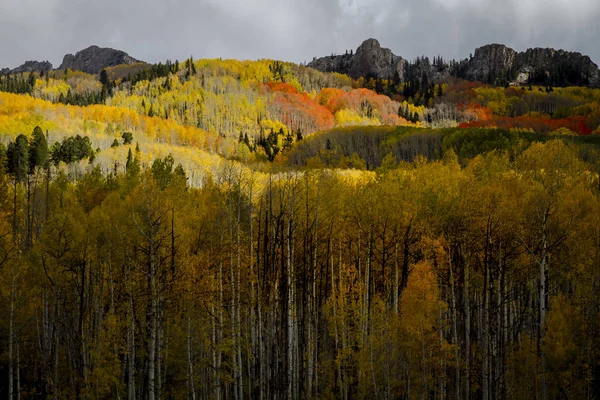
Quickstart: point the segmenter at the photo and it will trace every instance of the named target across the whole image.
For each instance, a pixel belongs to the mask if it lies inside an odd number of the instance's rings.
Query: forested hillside
[[[378,174],[324,171],[257,174],[228,162],[200,189],[186,188],[185,175],[165,159],[142,171],[134,160],[123,174],[105,176],[96,167],[72,183],[63,172],[51,177],[35,162],[25,167],[24,181],[2,174],[2,233],[0,247],[2,270],[4,366],[22,393],[89,398],[198,396],[203,398],[236,397],[413,397],[444,396],[527,399],[534,396],[588,398],[598,390],[598,284],[600,252],[598,166],[581,161],[577,146],[557,140],[531,146],[512,161],[500,151],[478,156],[461,166],[451,150],[439,161],[388,166]]]
[[[115,65],[94,75],[68,69],[0,76],[0,399],[298,399],[600,399],[600,90],[580,87],[492,86],[451,78],[440,80],[415,72],[404,79],[356,78],[277,61],[189,60],[180,63]]]

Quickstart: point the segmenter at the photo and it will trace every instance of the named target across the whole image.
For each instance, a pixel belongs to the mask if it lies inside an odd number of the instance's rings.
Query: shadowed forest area
[[[137,151],[130,152],[124,172],[105,174],[96,166],[74,180],[47,159],[53,154],[44,147],[44,134],[37,131],[30,142],[17,139],[2,156],[0,179],[0,314],[2,397],[45,398],[135,399],[349,398],[596,399],[600,389],[600,297],[600,188],[597,151],[587,162],[591,150],[568,140],[551,139],[506,151],[498,150],[460,159],[450,146],[433,161],[418,154],[412,162],[391,162],[391,156],[375,171],[317,169],[263,172],[228,161],[199,187],[187,186],[185,172],[170,156],[143,167]]]

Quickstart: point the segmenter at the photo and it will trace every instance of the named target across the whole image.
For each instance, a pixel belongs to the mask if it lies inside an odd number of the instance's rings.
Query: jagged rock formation
[[[473,57],[462,61],[434,62],[432,66],[426,57],[411,63],[398,56],[393,54],[391,50],[381,47],[376,39],[368,39],[357,49],[356,53],[314,59],[308,66],[324,72],[335,72],[344,73],[354,78],[373,76],[385,79],[398,79],[403,82],[412,79],[410,76],[426,74],[429,80],[442,80],[452,76],[470,80],[499,85],[532,83],[554,86],[600,86],[600,72],[597,65],[593,63],[589,57],[576,52],[560,50],[536,48],[522,52],[518,52],[502,44],[491,44],[476,49]]]
[[[463,77],[471,80],[489,83],[505,84],[510,82],[519,84],[532,83],[560,86],[570,85],[583,86],[600,86],[600,73],[597,65],[592,62],[590,58],[579,53],[547,48],[533,48],[523,52],[519,52],[500,44],[492,44],[476,49],[475,54],[471,59],[463,63],[462,67]]]
[[[393,78],[396,71],[400,76],[402,80],[404,73],[404,68],[406,61],[400,57],[393,54],[391,50],[386,48],[382,48],[377,40],[373,39],[368,39],[359,46],[352,60],[350,71],[350,76],[354,77],[367,76],[376,76],[380,77]]]
[[[13,69],[6,68],[0,69],[0,75],[4,75],[24,73],[36,72],[40,73],[45,72],[52,70],[52,64],[47,61],[42,62],[34,61],[28,61],[18,67]]]
[[[307,65],[310,67],[323,72],[336,72],[349,75],[352,64],[353,54],[346,54],[342,55],[333,55],[320,58],[316,58],[310,63]]]
[[[406,61],[400,57],[393,54],[391,50],[386,48],[382,48],[379,42],[375,39],[368,39],[359,46],[355,54],[347,54],[336,56],[331,56],[313,60],[308,66],[324,72],[337,72],[347,74],[353,78],[373,76],[392,79],[397,71],[401,79],[403,78]]]
[[[103,69],[112,66],[124,64],[133,64],[139,62],[139,61],[122,51],[109,48],[101,48],[97,46],[91,46],[78,52],[74,55],[70,54],[65,55],[62,63],[59,69],[64,69],[68,68],[73,70],[77,70],[92,74],[97,74]]]
[[[51,63],[47,61],[42,62],[34,61],[27,61],[22,65],[10,71],[13,74],[19,73],[34,72],[46,72],[52,70],[53,67]]]

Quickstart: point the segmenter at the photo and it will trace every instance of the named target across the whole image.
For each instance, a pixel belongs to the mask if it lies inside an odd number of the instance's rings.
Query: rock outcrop
[[[464,73],[464,78],[472,81],[487,82],[489,78],[503,71],[512,69],[517,55],[517,52],[504,45],[498,44],[491,44],[476,49],[473,57],[467,61]]]
[[[376,39],[368,39],[360,45],[355,53],[314,59],[308,66],[324,72],[337,72],[347,74],[353,78],[373,76],[388,79],[399,79],[405,81],[420,77],[425,73],[430,80],[439,81],[452,76],[475,81],[500,85],[533,83],[554,86],[565,86],[570,85],[600,87],[600,72],[597,65],[593,63],[589,57],[576,52],[539,48],[529,49],[524,52],[518,52],[502,44],[492,44],[477,48],[471,58],[459,62],[453,61],[442,63],[434,61],[434,65],[430,65],[428,58],[421,58],[410,64],[401,57],[394,54],[388,48],[382,48]]]
[[[365,76],[373,76],[392,79],[397,71],[400,76],[402,80],[404,73],[404,68],[406,61],[400,57],[393,54],[391,50],[387,48],[382,48],[377,40],[373,39],[368,39],[359,46],[354,56],[353,56],[349,75],[354,78]]]
[[[404,73],[404,66],[406,61],[400,57],[393,54],[391,50],[386,48],[382,48],[379,42],[375,39],[368,39],[359,46],[355,53],[325,57],[313,60],[308,66],[324,72],[337,72],[347,74],[353,78],[366,77],[371,76],[392,79],[397,71],[402,80]]]
[[[4,75],[24,73],[36,72],[40,73],[45,72],[52,70],[52,64],[47,61],[42,62],[34,61],[28,61],[18,67],[13,69],[6,68],[0,69],[0,75]]]
[[[27,61],[22,65],[10,71],[13,74],[21,73],[36,72],[46,72],[52,70],[53,67],[51,63],[47,61],[42,62],[34,61]]]
[[[491,83],[499,83],[498,79],[504,83],[514,83],[518,84],[533,83],[560,86],[570,85],[583,86],[592,86],[596,87],[600,85],[600,73],[597,65],[592,62],[590,58],[579,53],[547,48],[533,48],[523,52],[518,52],[501,44],[493,44],[477,48],[474,56],[463,65],[463,77],[470,80]]]
[[[320,58],[316,58],[310,63],[307,65],[310,67],[323,72],[336,72],[344,74],[349,74],[352,64],[353,54],[346,54],[344,55],[333,55]]]
[[[59,69],[69,69],[82,71],[91,74],[98,74],[102,69],[113,66],[124,64],[133,64],[139,62],[139,61],[122,51],[109,48],[101,48],[97,46],[91,46],[78,52],[74,55],[70,54],[65,55],[62,63]]]

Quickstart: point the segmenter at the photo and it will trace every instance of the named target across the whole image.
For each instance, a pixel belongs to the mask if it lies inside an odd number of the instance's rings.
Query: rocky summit
[[[59,69],[68,69],[77,70],[92,74],[97,74],[105,68],[118,65],[127,64],[132,64],[140,62],[123,51],[109,48],[101,48],[97,46],[91,46],[74,54],[69,54],[65,55]]]
[[[352,66],[349,74],[354,77],[367,76],[380,76],[393,77],[396,72],[402,77],[406,61],[400,57],[393,54],[391,50],[387,48],[382,48],[379,42],[375,39],[368,39],[359,46],[352,60]]]
[[[393,77],[396,72],[402,77],[404,73],[405,60],[398,56],[394,55],[390,49],[381,47],[380,43],[375,39],[371,38],[363,42],[358,48],[355,54],[353,53],[341,55],[336,55],[315,59],[308,66],[324,72],[334,72],[345,73],[355,79],[362,77],[372,76],[383,77]]]

